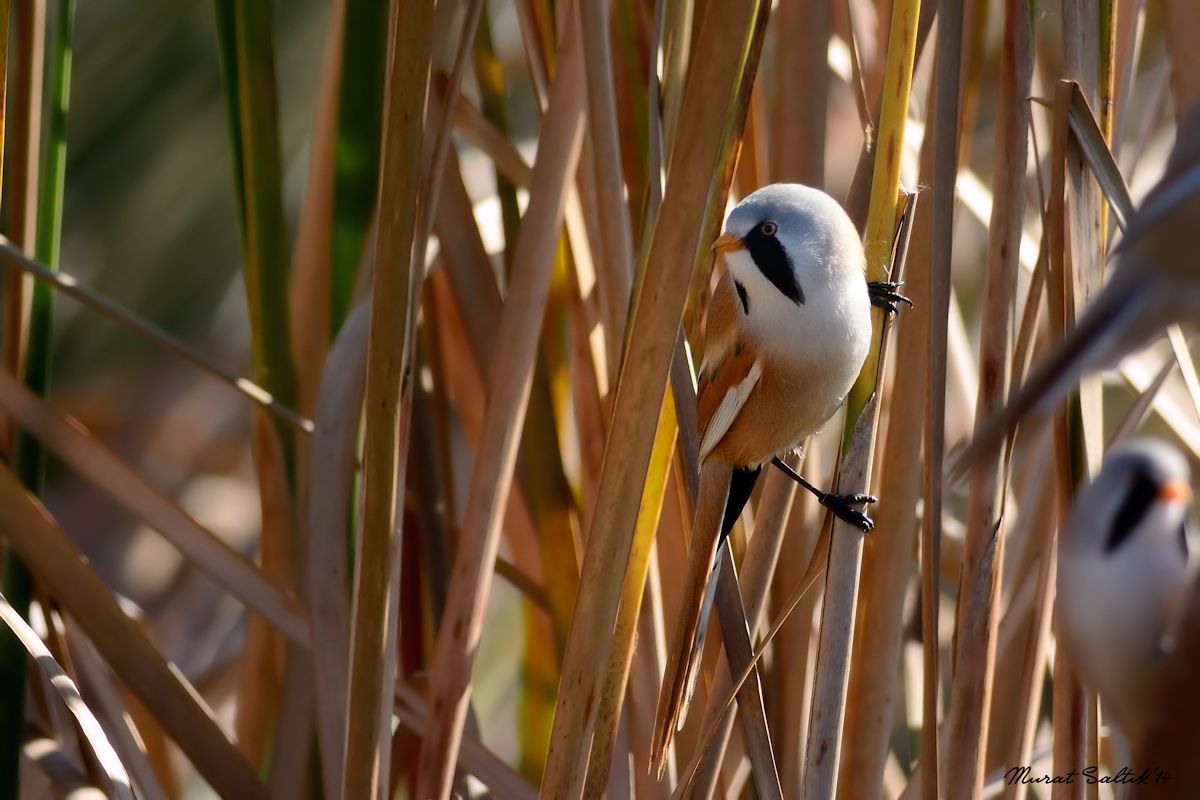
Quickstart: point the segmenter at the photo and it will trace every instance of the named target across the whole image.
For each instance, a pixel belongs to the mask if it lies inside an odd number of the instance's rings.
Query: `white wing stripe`
[[[760,363],[756,360],[752,365],[745,378],[727,391],[718,408],[713,415],[705,431],[700,450],[700,462],[703,463],[711,452],[729,430],[761,376],[762,371]]]

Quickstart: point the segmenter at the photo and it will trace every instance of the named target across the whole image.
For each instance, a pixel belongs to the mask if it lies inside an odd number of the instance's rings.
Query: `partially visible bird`
[[[716,286],[706,320],[703,364],[698,379],[701,480],[686,578],[674,628],[656,719],[651,760],[662,769],[669,741],[684,718],[696,675],[716,583],[716,554],[749,498],[762,466],[791,451],[837,412],[862,367],[872,338],[871,304],[894,310],[898,302],[907,302],[891,283],[866,283],[864,250],[854,224],[835,200],[820,190],[797,184],[776,184],[759,189],[742,200],[730,214],[712,250],[724,254],[726,267]],[[787,470],[836,514],[867,531],[872,521],[856,507],[875,499],[865,495],[839,495],[820,491]]]
[[[1086,374],[1114,366],[1125,356],[1146,346],[1174,323],[1200,324],[1200,248],[1191,242],[1200,226],[1200,103],[1180,121],[1174,145],[1161,178],[1130,217],[1123,235],[1111,255],[1118,263],[1105,287],[1100,291],[1072,329],[1035,368],[1007,405],[980,425],[972,441],[956,462],[960,469],[982,454],[993,451],[1027,413],[1047,414],[1062,401]]]
[[[1062,533],[1056,597],[1058,636],[1085,684],[1099,693],[1104,713],[1111,715],[1130,742],[1138,742],[1154,708],[1154,691],[1171,632],[1191,580],[1185,525],[1191,491],[1189,465],[1178,449],[1159,441],[1138,438],[1114,447],[1106,456],[1094,481],[1079,493]]]

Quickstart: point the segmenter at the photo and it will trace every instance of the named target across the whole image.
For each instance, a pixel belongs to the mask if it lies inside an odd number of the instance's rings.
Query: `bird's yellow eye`
[[[774,236],[777,231],[777,224],[771,221],[765,221],[761,224],[760,228],[763,234],[767,236]]]

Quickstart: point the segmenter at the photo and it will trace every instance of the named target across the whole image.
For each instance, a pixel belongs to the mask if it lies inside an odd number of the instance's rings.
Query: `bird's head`
[[[836,286],[848,277],[862,282],[864,273],[863,249],[854,225],[840,205],[825,192],[799,184],[773,184],[757,190],[743,199],[728,216],[723,233],[712,246],[714,251],[725,253],[728,265],[734,276],[752,296],[761,295],[765,301],[774,292],[796,305],[804,305],[813,293],[824,287]]]
[[[1188,555],[1184,528],[1188,505],[1191,497],[1190,470],[1187,460],[1177,449],[1165,443],[1148,439],[1135,439],[1121,444],[1109,451],[1096,478],[1077,495],[1072,513],[1064,534],[1064,545],[1113,557],[1127,547],[1164,546],[1179,547],[1183,559]]]

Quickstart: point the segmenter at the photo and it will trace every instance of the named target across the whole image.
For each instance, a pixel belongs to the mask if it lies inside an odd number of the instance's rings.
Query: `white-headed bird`
[[[836,200],[820,190],[797,184],[774,184],[751,193],[734,208],[712,250],[724,255],[725,269],[716,286],[706,320],[703,364],[697,381],[701,479],[686,578],[672,636],[656,720],[652,759],[661,769],[670,740],[684,718],[700,658],[716,582],[716,555],[749,497],[762,467],[771,461],[786,469],[779,456],[797,448],[805,438],[816,432],[838,411],[864,363],[872,337],[871,304],[895,311],[897,302],[907,302],[891,283],[867,284],[863,246],[852,222]],[[837,515],[868,531],[872,521],[858,508],[874,498],[823,492],[787,470]]]
[[[1058,635],[1083,681],[1100,695],[1104,712],[1111,715],[1131,743],[1139,740],[1154,708],[1154,691],[1171,633],[1191,580],[1185,526],[1191,492],[1189,463],[1176,448],[1159,441],[1138,438],[1114,447],[1106,456],[1095,479],[1078,494],[1062,534],[1056,598]]]

